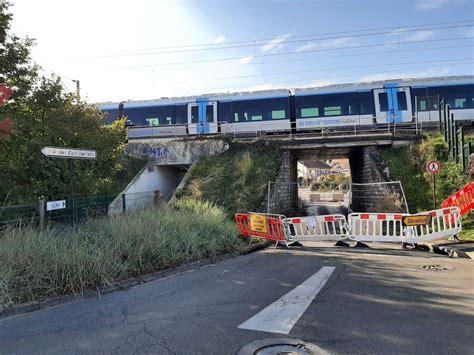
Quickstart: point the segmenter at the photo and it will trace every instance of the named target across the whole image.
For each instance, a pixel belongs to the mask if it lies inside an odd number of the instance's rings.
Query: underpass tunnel
[[[347,215],[349,206],[349,194],[351,179],[351,173],[349,161],[350,150],[342,150],[312,150],[296,152],[295,157],[297,173],[297,183],[299,207],[300,211],[305,215],[317,215],[340,214]]]

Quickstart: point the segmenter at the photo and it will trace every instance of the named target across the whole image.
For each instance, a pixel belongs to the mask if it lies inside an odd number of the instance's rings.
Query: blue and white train
[[[127,124],[134,128],[129,130],[129,138],[162,137],[226,133],[241,135],[260,133],[289,132],[300,133],[319,130],[325,128],[341,129],[345,127],[361,128],[385,125],[393,123],[439,122],[438,103],[442,97],[450,107],[456,120],[461,121],[474,122],[474,76],[453,77],[416,79],[405,79],[376,82],[347,84],[322,87],[289,90],[285,89],[260,92],[246,92],[230,94],[216,94],[205,96],[177,98],[163,98],[158,100],[117,103],[100,105],[101,110],[106,113],[106,122],[110,123],[123,116],[127,116]]]

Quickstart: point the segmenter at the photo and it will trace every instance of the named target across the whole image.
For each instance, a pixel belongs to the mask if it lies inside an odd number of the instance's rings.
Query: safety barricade
[[[469,183],[449,197],[445,200],[444,200],[442,204],[442,208],[455,207],[459,207],[461,216],[465,215],[474,208],[474,183]]]
[[[235,219],[240,235],[244,237],[253,237],[276,241],[275,247],[279,242],[283,242],[285,245],[289,238],[287,231],[286,217],[282,215],[267,214],[259,213],[249,213],[245,214],[236,214]]]
[[[413,243],[438,239],[446,238],[457,235],[462,229],[460,207],[447,207],[449,208],[444,208],[421,213],[412,216],[431,216],[430,221],[426,224],[405,227],[405,238],[404,242]]]
[[[287,217],[288,231],[292,239],[299,241],[334,240],[338,240],[345,237],[347,233],[347,222],[344,215],[323,215],[321,216],[312,216],[288,218]]]
[[[404,230],[402,224],[402,214],[388,213],[353,213],[349,215],[348,222],[348,232],[347,237],[352,240],[357,241],[370,241],[393,242],[403,242],[404,238]]]

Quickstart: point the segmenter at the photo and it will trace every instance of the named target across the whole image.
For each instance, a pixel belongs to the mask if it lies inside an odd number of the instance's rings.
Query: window
[[[146,120],[149,126],[154,126],[159,125],[159,118],[146,118]]]
[[[324,106],[324,116],[333,116],[342,115],[342,97],[338,95],[337,96],[331,95],[323,98]]]
[[[318,117],[319,115],[319,108],[315,107],[317,108],[305,108],[301,109],[301,117]]]
[[[398,91],[396,93],[398,104],[398,111],[407,110],[407,105],[406,92],[404,91]]]
[[[206,108],[206,122],[214,122],[214,106],[212,105],[207,105]]]
[[[218,121],[221,121],[232,122],[233,118],[232,111],[232,103],[230,102],[219,102],[218,105]]]
[[[191,123],[198,123],[198,107],[196,106],[192,106],[191,109]]]
[[[252,121],[271,120],[284,119],[288,117],[289,103],[288,105],[289,99],[283,98],[279,99],[263,99],[232,102],[233,118],[234,122],[243,122]]]
[[[378,94],[379,102],[379,107],[381,112],[387,112],[388,110],[388,97],[387,93],[380,93]]]
[[[176,105],[175,108],[175,123],[178,124],[187,124],[188,122],[187,105]]]
[[[174,106],[160,106],[156,107],[152,107],[146,108],[145,119],[146,123],[144,124],[151,126],[162,125],[166,125],[173,124],[174,110]]]
[[[370,114],[374,115],[375,111],[374,106],[374,99],[373,92],[360,92],[362,93],[358,93],[359,106],[360,110],[360,112],[359,110],[360,115],[366,115]]]
[[[320,104],[321,100],[321,96],[312,95],[310,96],[295,96],[296,118],[302,118],[319,117],[321,114]]]
[[[466,98],[455,98],[454,101],[454,108],[466,108],[467,106],[467,102]]]
[[[358,93],[345,93],[347,94],[343,94],[343,114],[346,115],[358,115],[359,113],[359,106]]]
[[[284,119],[286,118],[286,114],[285,110],[273,110],[271,116],[272,119]]]

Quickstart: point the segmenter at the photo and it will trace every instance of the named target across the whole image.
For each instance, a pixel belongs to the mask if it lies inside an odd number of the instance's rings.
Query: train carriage
[[[257,135],[280,133],[302,133],[327,129],[338,130],[380,128],[392,125],[401,124],[439,122],[438,101],[443,98],[450,107],[456,120],[472,124],[474,120],[474,76],[457,77],[389,80],[391,81],[334,85],[323,87],[288,90],[285,89],[266,91],[178,98],[106,104],[99,106],[106,114],[106,122],[110,123],[119,117],[126,116],[128,125],[132,127],[129,131],[129,138],[168,137],[191,135],[229,134],[236,136]]]

